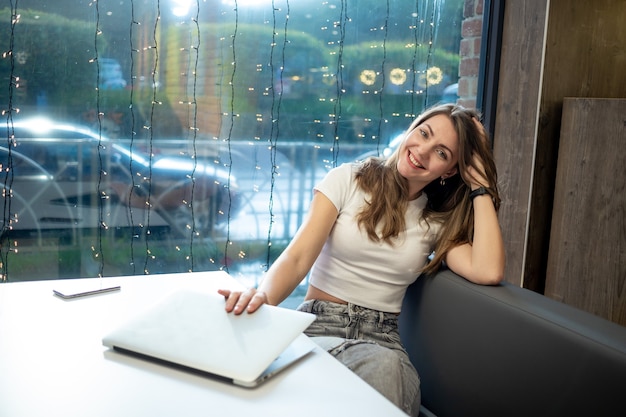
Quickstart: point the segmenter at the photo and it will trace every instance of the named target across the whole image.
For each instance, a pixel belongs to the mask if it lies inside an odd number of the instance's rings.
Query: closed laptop
[[[238,315],[224,311],[225,300],[221,295],[182,290],[172,294],[142,314],[127,321],[103,338],[103,344],[120,352],[157,360],[213,375],[242,386],[253,387],[309,353],[316,345],[301,333],[313,322],[315,315],[265,304],[253,314],[245,313]]]

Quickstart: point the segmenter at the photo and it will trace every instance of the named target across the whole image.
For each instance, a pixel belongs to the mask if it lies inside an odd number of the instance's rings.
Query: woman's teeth
[[[419,162],[418,160],[414,158],[414,157],[410,152],[408,155],[410,160],[412,164],[420,168],[424,168]]]

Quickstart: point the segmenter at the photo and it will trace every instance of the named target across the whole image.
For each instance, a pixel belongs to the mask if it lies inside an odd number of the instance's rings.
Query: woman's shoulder
[[[345,163],[331,169],[317,184],[313,190],[320,192],[326,196],[329,200],[333,202],[338,210],[341,210],[350,199],[354,196],[358,189],[357,183],[355,179],[358,168],[357,164],[349,163]]]
[[[356,162],[347,162],[339,165],[333,168],[327,173],[326,177],[337,178],[354,178],[358,172],[360,168],[361,164]]]
[[[348,162],[344,163],[333,168],[329,171],[321,182],[322,183],[327,183],[329,182],[336,183],[340,182],[351,188],[357,188],[359,183],[362,188],[364,184],[380,181],[381,175],[383,175],[381,169],[384,169],[384,164],[382,164],[377,160],[371,160],[369,159],[364,161]]]
[[[359,170],[362,165],[362,162],[345,162],[332,169],[344,172],[355,172]]]

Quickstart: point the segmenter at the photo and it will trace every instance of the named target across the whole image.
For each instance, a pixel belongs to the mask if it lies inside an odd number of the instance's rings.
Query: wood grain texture
[[[537,105],[540,92],[545,25],[547,9],[547,0],[532,0],[521,2],[508,2],[505,7],[497,111],[494,135],[494,153],[499,175],[499,185],[503,200],[499,215],[504,239],[507,259],[505,275],[507,281],[516,285],[522,285],[526,239],[528,224],[527,219],[533,171],[533,158],[536,136]]]
[[[569,0],[506,1],[494,145],[494,152],[499,173],[503,199],[500,217],[507,253],[506,280],[540,293],[544,292],[546,277],[563,98],[568,97],[602,97],[613,98],[626,97],[626,27],[623,23],[626,12],[626,0],[599,0],[592,2],[576,2]]]
[[[524,286],[542,293],[546,277],[555,181],[563,97],[598,97],[611,98],[626,97],[626,83],[623,78],[626,71],[626,26],[623,19],[626,14],[626,0],[599,0],[591,2],[574,2],[570,0],[551,0],[549,6],[542,88],[539,109],[534,167],[524,273]]]
[[[545,295],[626,326],[626,151],[626,99],[606,99],[566,98],[564,102],[552,222]]]

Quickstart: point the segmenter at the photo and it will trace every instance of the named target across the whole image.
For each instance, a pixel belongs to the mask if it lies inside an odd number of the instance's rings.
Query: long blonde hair
[[[407,135],[417,126],[433,116],[441,114],[448,116],[451,120],[459,140],[458,173],[446,179],[445,184],[441,184],[439,178],[427,185],[424,190],[428,198],[427,206],[422,212],[422,219],[428,224],[435,222],[441,225],[435,246],[434,258],[420,272],[431,274],[439,269],[449,250],[456,246],[473,241],[474,227],[474,217],[473,206],[469,196],[471,179],[467,177],[467,167],[478,169],[474,161],[474,154],[481,160],[488,184],[485,184],[497,210],[501,204],[497,186],[497,173],[489,143],[479,130],[473,119],[479,120],[479,114],[475,111],[451,104],[446,104],[431,108],[414,120],[407,131]],[[363,162],[356,175],[357,184],[371,197],[357,217],[359,227],[364,229],[372,241],[383,241],[390,244],[406,228],[405,215],[409,201],[408,182],[397,170],[397,164],[399,157],[399,146],[388,159],[371,158]]]

